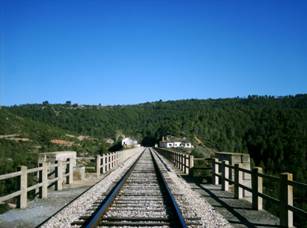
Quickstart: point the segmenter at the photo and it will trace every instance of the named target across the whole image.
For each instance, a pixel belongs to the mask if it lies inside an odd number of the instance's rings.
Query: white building
[[[163,136],[162,141],[159,142],[159,147],[164,148],[193,148],[193,147],[192,143],[185,138],[176,138],[172,136],[167,136],[165,139]]]
[[[137,140],[132,139],[128,137],[127,137],[123,139],[122,142],[122,146],[128,148],[134,147],[138,147],[140,146],[137,141]]]

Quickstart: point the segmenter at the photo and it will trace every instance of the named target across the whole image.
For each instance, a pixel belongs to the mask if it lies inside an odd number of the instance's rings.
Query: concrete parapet
[[[229,165],[233,166],[236,164],[240,164],[240,168],[251,170],[251,167],[250,158],[249,154],[242,153],[228,152],[216,152],[215,155],[216,158],[221,161],[225,160],[229,162]],[[240,179],[241,184],[251,188],[252,187],[251,176],[249,173],[243,173],[242,178],[243,179]],[[249,192],[245,190],[243,190],[243,197],[247,199],[247,200],[251,200],[251,198],[252,194]],[[230,168],[229,173],[230,178],[234,180],[235,179],[235,175],[234,171]],[[232,184],[230,188],[231,191],[234,187]]]

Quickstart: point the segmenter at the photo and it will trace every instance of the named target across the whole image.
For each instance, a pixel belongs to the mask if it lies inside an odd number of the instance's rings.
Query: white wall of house
[[[183,147],[186,148],[193,148],[193,145],[190,143],[183,143]]]
[[[192,144],[190,143],[181,142],[177,141],[173,142],[169,142],[165,141],[166,142],[161,141],[160,143],[159,141],[159,146],[162,148],[193,148]]]
[[[176,148],[181,147],[181,142],[177,142],[179,141],[173,143],[173,147]]]
[[[163,141],[159,142],[159,147],[164,148],[172,148],[173,147],[173,143],[167,142],[161,142]]]

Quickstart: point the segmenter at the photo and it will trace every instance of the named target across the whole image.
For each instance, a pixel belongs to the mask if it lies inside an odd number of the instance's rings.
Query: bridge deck
[[[28,207],[24,209],[12,209],[0,215],[0,228],[15,227],[22,227],[26,228],[35,227],[45,220],[60,209],[65,205],[85,191],[97,181],[96,174],[92,175],[89,175],[86,181],[76,181],[71,185],[66,185],[62,191],[54,191],[52,190],[48,192],[48,198],[46,199],[35,198],[34,200],[28,202]]]
[[[253,210],[251,203],[245,200],[241,200],[235,199],[233,193],[229,192],[222,191],[220,186],[213,185],[209,184],[199,184],[194,182],[188,181],[192,188],[199,193],[219,212],[235,227],[271,227],[279,227],[279,219],[266,211],[262,210],[262,211]]]

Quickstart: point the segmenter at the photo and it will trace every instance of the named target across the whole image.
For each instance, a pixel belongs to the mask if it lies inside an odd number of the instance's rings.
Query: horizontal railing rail
[[[4,180],[16,177],[21,175],[21,174],[20,170],[19,172],[15,172],[6,174],[0,175],[0,181],[3,180]]]
[[[293,181],[288,180],[287,184],[288,182],[288,184],[293,186],[295,187],[302,188],[300,187],[307,188],[307,184],[295,181],[291,180]]]
[[[41,162],[38,167],[32,168],[30,169],[26,166],[22,166],[18,167],[18,171],[12,173],[0,175],[0,181],[7,180],[13,178],[17,178],[18,187],[19,189],[14,192],[9,193],[5,195],[0,196],[0,202],[5,202],[17,198],[16,203],[18,208],[26,208],[28,199],[28,192],[33,191],[37,191],[40,198],[47,198],[48,192],[48,187],[51,183],[55,183],[55,190],[61,190],[64,182],[64,177],[66,177],[66,184],[73,184],[73,168],[72,163],[70,159],[66,161],[57,161],[54,163]],[[37,179],[34,184],[28,186],[29,174],[34,175],[36,174]]]
[[[123,163],[124,162],[134,154],[137,153],[135,152],[143,149],[141,148],[132,148],[134,149],[129,149],[115,152],[98,155],[96,157],[96,168],[95,166],[97,177],[99,177],[107,172],[119,166],[119,164]]]
[[[307,211],[304,210],[293,205],[293,188],[295,187],[300,189],[303,188],[307,189],[307,184],[295,181],[293,181],[293,175],[290,173],[281,173],[279,177],[268,175],[262,173],[262,168],[258,167],[255,167],[251,170],[245,169],[239,166],[241,164],[230,165],[227,160],[222,161],[218,161],[218,159],[212,159],[212,182],[216,185],[221,184],[222,190],[229,191],[229,185],[230,183],[234,185],[233,192],[234,190],[234,197],[238,199],[243,198],[243,190],[247,191],[252,193],[252,205],[253,209],[259,210],[263,210],[263,199],[270,201],[279,205],[280,212],[279,216],[280,220],[280,225],[283,227],[293,227],[293,214],[300,216],[307,216]],[[267,194],[263,193],[263,180],[266,179],[275,182],[279,183],[280,187],[279,198],[276,198]],[[243,175],[250,174],[251,176],[251,186],[247,186],[243,184]],[[230,171],[235,175],[229,175]]]
[[[29,169],[27,171],[28,174],[37,172],[42,170],[44,168],[40,167],[35,168]]]
[[[194,167],[194,156],[180,152],[159,148],[155,148],[157,152],[163,156],[167,159],[172,163],[173,163],[175,167],[185,174],[189,174],[191,169]]]
[[[46,162],[41,162],[38,167],[28,169],[27,165],[18,167],[19,171],[0,175],[0,181],[6,181],[15,177],[19,188],[13,192],[7,193],[4,195],[0,195],[0,203],[13,200],[15,201],[18,208],[27,208],[28,192],[32,191],[36,191],[34,195],[37,195],[41,198],[48,198],[48,189],[53,185],[55,190],[63,190],[63,184],[73,184],[73,176],[74,168],[72,159],[67,159],[67,161],[55,161],[54,163]],[[136,148],[100,155],[96,157],[80,157],[75,160],[96,160],[96,167],[88,167],[96,170],[98,177],[102,171],[102,173],[106,172],[116,167],[121,163],[125,161],[134,154],[136,150],[140,150],[143,148]],[[31,185],[29,185],[30,179],[31,181]]]

